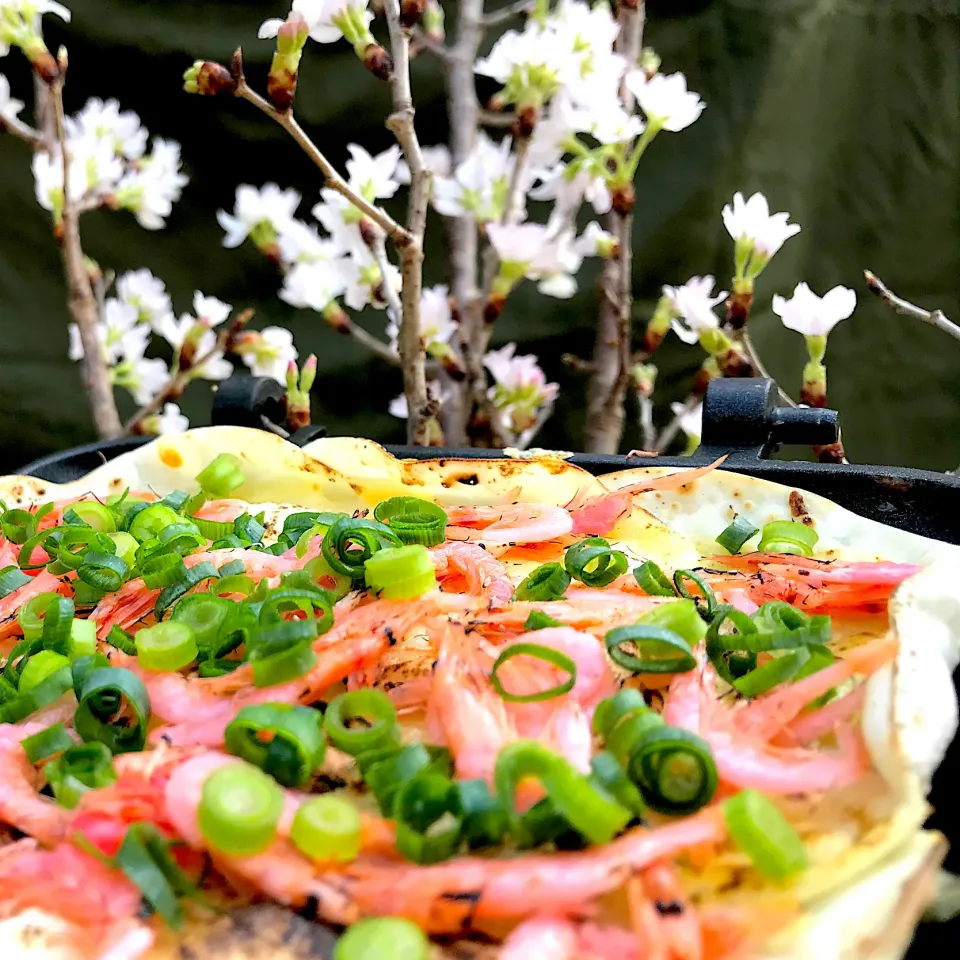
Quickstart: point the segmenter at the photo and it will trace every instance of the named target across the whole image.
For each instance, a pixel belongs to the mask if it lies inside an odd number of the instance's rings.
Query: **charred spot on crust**
[[[676,900],[668,901],[663,901],[657,900],[654,904],[656,911],[662,916],[669,916],[682,915],[684,912],[684,907],[682,903]]]
[[[456,478],[456,482],[460,483],[464,485],[475,486],[479,484],[479,479],[476,473],[461,476]]]
[[[343,778],[320,773],[314,776],[311,788],[311,793],[324,794],[346,787],[349,783]]]
[[[790,492],[788,500],[791,515],[807,526],[812,526],[814,521],[807,508],[801,494],[796,489]]]
[[[391,647],[397,643],[397,639],[391,627],[386,625],[384,628],[384,633]]]

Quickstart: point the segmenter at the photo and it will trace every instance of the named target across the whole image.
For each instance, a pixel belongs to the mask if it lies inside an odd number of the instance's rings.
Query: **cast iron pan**
[[[704,405],[702,444],[692,457],[635,457],[577,454],[569,461],[597,475],[639,466],[689,467],[707,464],[726,454],[723,469],[800,488],[823,496],[864,517],[953,544],[960,544],[960,477],[907,468],[825,464],[768,459],[782,445],[826,445],[839,439],[839,419],[836,411],[777,407],[777,387],[771,380],[719,379],[710,382]],[[222,383],[214,396],[212,419],[213,425],[240,425],[279,433],[300,446],[326,434],[324,427],[308,426],[291,435],[283,429],[283,389],[275,380],[237,375]],[[77,480],[107,461],[150,440],[137,437],[96,443],[53,454],[22,467],[18,472],[58,484]],[[946,835],[951,844],[944,868],[960,873],[960,830],[951,812],[954,792],[949,785],[960,781],[960,737],[952,743],[934,780],[930,803],[936,811],[928,824]],[[922,924],[907,957],[911,960],[943,955],[941,946],[960,935],[959,920],[943,925]],[[397,456],[415,458],[477,459],[502,456],[501,452],[484,450],[387,446]]]

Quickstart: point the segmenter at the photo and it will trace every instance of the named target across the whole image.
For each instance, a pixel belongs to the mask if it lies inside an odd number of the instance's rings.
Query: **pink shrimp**
[[[716,696],[716,676],[711,666],[703,665],[687,673],[677,675],[672,682],[665,704],[664,717],[668,724],[689,730],[702,736],[710,745],[721,781],[731,786],[742,788],[752,787],[769,794],[786,795],[824,791],[848,785],[860,778],[869,769],[861,745],[852,737],[845,737],[838,752],[802,748],[784,749],[773,747],[760,738],[745,733],[736,723],[737,711],[724,706]]]
[[[636,939],[631,933],[621,928],[574,921],[565,918],[552,916],[536,916],[519,924],[503,942],[498,960],[529,960],[534,957],[546,960],[642,960]]]
[[[90,615],[98,624],[98,638],[104,639],[114,624],[129,631],[151,613],[161,591],[148,588],[140,577],[127,582],[118,592],[105,596]],[[274,577],[298,568],[301,563],[294,558],[278,557],[258,551],[229,549],[194,554],[184,558],[185,566],[191,568],[202,562],[208,561],[218,567],[238,559],[243,562],[248,575],[254,578]]]
[[[656,490],[679,489],[690,484],[708,474],[722,465],[728,455],[723,455],[711,464],[698,468],[688,468],[663,476],[642,480],[619,488],[618,493],[642,493]]]
[[[572,533],[577,534],[588,534],[596,536],[603,536],[609,533],[621,519],[628,515],[632,508],[632,496],[624,493],[610,493],[588,499],[580,506],[568,508],[573,522]]]
[[[71,955],[136,960],[154,944],[154,934],[150,927],[137,919],[142,903],[141,892],[124,874],[105,865],[92,856],[65,842],[52,850],[38,849],[32,840],[22,840],[0,850],[0,879],[5,907],[15,909],[37,908],[60,917],[69,923],[65,934],[72,948]]]
[[[465,635],[451,626],[443,642],[435,670],[428,705],[428,730],[449,747],[455,761],[457,774],[462,779],[483,778],[491,783],[495,761],[500,748],[519,738],[517,731],[507,712],[505,703],[491,687],[486,672],[481,669]]]
[[[814,711],[802,713],[785,727],[772,741],[776,745],[788,746],[811,743],[833,732],[838,725],[851,719],[862,707],[865,698],[866,688],[862,683],[845,696],[835,700]]]
[[[459,932],[474,920],[518,919],[542,913],[545,901],[559,915],[579,915],[594,898],[620,888],[630,875],[658,861],[672,857],[699,844],[720,842],[727,836],[721,810],[712,806],[693,815],[656,828],[636,827],[606,846],[590,848],[582,852],[527,855],[516,859],[456,858],[435,866],[389,865],[356,862],[346,872],[356,881],[351,891],[361,913],[375,915],[391,914],[407,917],[433,933]]]
[[[42,725],[33,723],[19,724],[0,724],[0,821],[11,825],[47,845],[55,845],[67,835],[71,814],[54,800],[37,793],[41,781],[21,746],[20,741],[46,728]]]
[[[446,508],[449,525],[446,532],[448,540],[482,542],[487,544],[504,545],[523,543],[539,543],[568,535],[573,529],[573,520],[564,508],[525,503],[497,506],[463,506]]]
[[[471,543],[448,543],[430,549],[430,553],[440,582],[449,588],[456,577],[462,577],[466,584],[466,592],[472,595],[486,597],[500,605],[507,603],[513,595],[514,587],[502,564],[479,545]]]
[[[314,701],[323,690],[343,680],[352,673],[378,658],[387,647],[387,638],[381,635],[359,637],[319,651],[317,664],[303,677],[280,685],[261,688],[251,686],[232,694],[218,695],[205,688],[203,680],[190,680],[179,674],[165,673],[146,677],[145,681],[154,711],[159,717],[165,714],[178,717],[171,725],[154,730],[150,740],[185,746],[195,745],[218,746],[222,744],[226,727],[244,706],[266,702],[289,703]]]
[[[194,515],[202,519],[214,521],[225,522],[233,521],[249,510],[249,504],[245,501],[234,499],[222,499],[205,503]]]
[[[17,612],[26,602],[44,592],[65,592],[65,588],[59,578],[43,570],[39,575],[35,576],[29,581],[0,600],[0,641],[23,634],[17,618]]]
[[[218,866],[227,873],[242,878],[273,899],[290,906],[302,906],[311,896],[318,902],[321,917],[332,922],[348,924],[356,918],[348,897],[332,883],[325,882],[318,874],[316,865],[294,848],[285,835],[298,801],[289,797],[281,823],[280,835],[266,850],[253,856],[234,857],[211,851]],[[203,785],[209,775],[226,764],[237,763],[236,758],[210,751],[186,761],[171,775],[165,789],[167,811],[175,830],[193,849],[202,850],[207,848],[198,825],[198,811]]]

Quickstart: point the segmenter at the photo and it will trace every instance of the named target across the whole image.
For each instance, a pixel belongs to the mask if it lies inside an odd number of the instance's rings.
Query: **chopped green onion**
[[[317,655],[309,641],[290,646],[285,646],[276,652],[269,652],[269,645],[265,644],[249,651],[247,657],[253,668],[254,687],[263,688],[278,685],[303,676],[310,671],[317,662]],[[305,621],[293,621],[298,624]]]
[[[15,698],[5,703],[0,708],[0,722],[19,723],[40,709],[56,701],[71,689],[72,683],[71,671],[68,664],[53,672],[27,691],[21,690]]]
[[[514,805],[514,798],[518,784],[529,776],[539,780],[557,811],[570,825],[593,844],[607,844],[631,819],[631,813],[576,771],[566,760],[535,741],[517,740],[500,749],[495,763],[494,778],[497,794],[510,816],[512,831],[519,832],[520,823]]]
[[[387,546],[401,546],[402,542],[395,532],[389,527],[379,522],[352,518],[343,518],[336,521],[324,535],[321,546],[322,554],[332,569],[353,579],[359,579],[363,576],[365,564],[377,551]]]
[[[199,651],[206,651],[212,649],[234,615],[236,604],[226,599],[208,594],[198,593],[183,598],[173,609],[170,622],[182,623],[191,628]],[[212,588],[221,591],[226,579],[216,580]],[[253,588],[253,584],[250,580],[250,592]],[[228,592],[242,592],[232,590]]]
[[[352,581],[350,577],[333,570],[323,556],[317,556],[306,563],[302,569],[290,572],[283,576],[283,582],[285,586],[297,588],[320,589],[324,590],[330,595],[334,602],[346,596],[352,588]]]
[[[296,541],[307,531],[317,527],[322,533],[340,519],[346,518],[347,514],[309,511],[302,511],[288,515],[284,520],[281,535]]]
[[[110,751],[103,743],[96,742],[79,745],[71,745],[58,757],[45,766],[44,773],[58,803],[69,809],[75,808],[82,794],[90,790],[106,786],[117,779]]]
[[[33,578],[24,573],[17,566],[11,565],[0,570],[0,599],[4,598],[32,581]]]
[[[522,628],[526,631],[535,631],[548,628],[563,626],[562,622],[553,618],[538,610],[532,610],[528,616]]]
[[[800,647],[793,651],[774,658],[733,681],[733,685],[738,692],[747,698],[753,698],[767,692],[776,686],[794,677],[810,660],[810,651],[804,647]]]
[[[188,494],[179,490],[175,490],[162,498],[159,503],[169,507],[177,513],[182,513],[190,498]]]
[[[45,612],[41,640],[44,649],[53,650],[59,653],[67,653],[75,609],[72,600],[58,595],[48,602]]]
[[[219,455],[195,477],[205,495],[219,500],[227,497],[245,482],[245,477],[241,469],[242,464],[239,458],[231,454]]]
[[[91,553],[101,555],[114,556],[116,545],[107,535],[99,533],[88,527],[70,527],[48,532],[59,535],[57,542],[56,557],[61,566],[66,570],[78,569]],[[45,544],[44,549],[50,552]]]
[[[15,544],[20,545],[25,543],[36,534],[38,521],[34,514],[29,511],[21,509],[9,509],[0,514],[0,527],[3,537]]]
[[[130,521],[127,530],[138,542],[143,543],[148,540],[157,537],[162,530],[169,526],[180,523],[182,519],[180,515],[168,506],[159,503],[145,506],[142,510],[137,511],[135,515],[131,517],[132,511],[125,516],[125,522]]]
[[[324,717],[324,728],[331,743],[338,749],[353,756],[367,751],[394,748],[400,743],[400,732],[395,709],[387,694],[372,688],[364,688],[339,695],[329,704]]]
[[[758,646],[753,649],[782,649],[812,644],[824,645],[830,641],[832,633],[830,616],[818,615],[811,616],[785,602],[773,601],[764,604],[751,616],[761,638],[768,637],[769,646],[764,647]]]
[[[186,622],[170,620],[140,630],[135,637],[138,663],[144,670],[159,671],[176,671],[182,669],[197,659],[199,652],[193,630]]]
[[[155,615],[159,620],[171,605],[204,580],[219,578],[219,574],[215,566],[209,561],[203,561],[188,569],[186,576],[174,584],[163,589],[157,599],[155,606]]]
[[[128,533],[122,531],[107,534],[108,538],[114,543],[114,553],[132,569],[136,564],[136,553],[139,545],[135,538]]]
[[[392,816],[396,823],[396,843],[398,851],[407,859],[419,864],[433,864],[453,857],[459,845],[462,825],[458,791],[450,779],[439,774],[423,773],[409,780],[400,786],[394,802]]]
[[[160,918],[172,929],[179,930],[186,918],[185,912],[178,898],[195,892],[195,888],[180,868],[170,851],[170,843],[161,833],[158,827],[152,822],[130,823],[115,859],[116,865],[133,883],[140,891],[143,898]]]
[[[219,599],[224,598],[231,594],[240,594],[246,597],[250,596],[255,590],[257,585],[252,578],[244,574],[223,576],[221,567],[221,578],[210,585],[210,593]],[[186,603],[187,597],[174,608],[174,614]]]
[[[280,704],[261,704],[243,707],[226,729],[225,742],[227,751],[259,767],[285,787],[303,787],[314,771],[322,764],[326,748],[321,713],[309,707]]]
[[[112,753],[136,752],[143,749],[151,713],[149,696],[141,680],[128,669],[109,667],[100,667],[90,670],[84,677],[78,698],[78,706],[74,716],[74,728],[85,742],[99,741],[105,744]]]
[[[691,570],[676,570],[673,579],[677,594],[682,598],[694,601],[701,616],[706,619],[711,617],[717,606],[717,602],[714,592],[699,574]],[[702,597],[691,594],[685,585],[686,580],[693,582],[702,593]]]
[[[595,711],[592,726],[593,732],[605,740],[617,724],[626,716],[638,708],[648,709],[643,695],[639,690],[629,687],[623,687],[613,696],[602,700],[598,705]]]
[[[604,639],[608,654],[620,666],[637,673],[651,673],[658,674],[687,672],[696,666],[696,660],[688,643],[678,634],[670,629],[652,624],[639,623],[634,625],[619,627],[607,632]],[[636,647],[637,655],[631,655],[621,648],[626,642]]]
[[[509,646],[500,653],[493,665],[490,676],[491,685],[502,699],[507,702],[524,703],[546,701],[567,693],[574,688],[577,677],[577,665],[570,657],[555,649],[534,643],[516,643]],[[549,689],[528,694],[514,694],[505,689],[499,677],[498,673],[503,664],[518,656],[530,656],[558,667],[569,675],[568,680]]]
[[[20,741],[30,763],[34,764],[54,754],[74,746],[74,742],[63,722],[53,725],[38,733],[28,737]]]
[[[262,852],[273,842],[285,800],[283,789],[269,776],[250,764],[238,762],[228,764],[211,773],[203,784],[199,808],[198,823],[201,834],[212,849],[233,856],[251,856]]]
[[[82,581],[76,580],[74,583],[74,600],[77,607],[88,610],[96,606],[105,595],[105,592],[96,589],[87,584]]]
[[[20,674],[19,690],[21,694],[26,693],[36,687],[46,679],[64,668],[69,668],[70,661],[67,657],[49,650],[43,650],[28,659]]]
[[[673,597],[678,594],[671,581],[657,564],[653,560],[648,560],[633,570],[633,575],[640,588],[649,596]]]
[[[59,528],[50,528],[36,534],[23,544],[17,554],[17,562],[21,570],[25,571],[42,569],[51,565],[50,560],[56,558],[57,552],[57,543],[63,535],[63,530]],[[48,554],[48,559],[34,563],[31,558],[38,547]]]
[[[686,730],[664,725],[650,729],[633,743],[630,753],[629,771],[634,780],[638,782],[649,806],[659,812],[677,815],[691,813],[709,803],[716,791],[718,780],[717,770],[709,745],[699,736]]]
[[[331,604],[325,593],[315,590],[297,590],[282,586],[268,594],[261,607],[259,620],[262,625],[279,624],[304,621],[285,621],[283,615],[298,611],[304,614],[314,623],[311,639],[328,631],[332,625],[334,617]]]
[[[205,544],[205,539],[194,522],[179,522],[168,526],[161,530],[157,538],[161,549],[165,553],[174,553],[185,556]]]
[[[246,548],[248,545],[233,533],[219,539],[212,543],[211,550],[236,549]]]
[[[233,530],[236,535],[252,544],[257,544],[261,542],[265,532],[265,527],[260,521],[253,517],[248,513],[244,513],[235,519],[233,526]]]
[[[646,812],[646,805],[640,792],[635,784],[631,781],[621,765],[612,754],[606,751],[601,751],[593,756],[590,761],[591,771],[590,779],[637,818],[642,818]]]
[[[623,552],[612,549],[606,539],[599,537],[592,537],[581,541],[567,549],[564,558],[564,567],[571,576],[589,587],[598,588],[607,586],[627,571],[628,565],[627,557]]]
[[[425,546],[417,544],[400,547],[381,549],[368,559],[364,565],[365,584],[383,598],[400,600],[416,598],[436,587],[435,567]]]
[[[42,635],[44,626],[43,617],[50,603],[58,599],[60,595],[50,592],[43,592],[26,601],[17,612],[17,620],[20,626],[24,639],[29,641],[39,639]],[[28,582],[32,578],[27,578]]]
[[[396,745],[392,744],[386,748],[368,751],[359,755],[357,761],[366,782],[373,793],[384,816],[391,816],[396,795],[401,785],[415,776],[425,772],[440,773],[449,776],[452,770],[449,753],[439,748],[427,747],[421,743],[414,743],[397,750]]]
[[[187,576],[187,569],[181,556],[174,552],[169,553],[153,553],[146,557],[140,565],[140,573],[145,585],[150,589],[162,589],[175,585]]]
[[[109,659],[102,653],[98,652],[92,655],[79,658],[72,664],[72,683],[75,696],[79,698],[85,681],[92,671],[101,667],[107,667],[111,665]],[[135,654],[135,648],[132,637],[116,627],[116,629],[131,641],[131,649]],[[109,633],[114,634],[114,627]]]
[[[636,708],[623,716],[609,732],[605,739],[606,750],[614,756],[633,776],[632,763],[637,744],[648,734],[665,728],[665,721],[661,715],[647,707]]]
[[[6,660],[3,670],[5,678],[16,687],[19,683],[21,673],[29,658],[44,647],[41,638],[30,640],[25,638],[16,643]]]
[[[124,653],[130,656],[137,656],[137,648],[135,639],[133,635],[125,631],[117,625],[113,625],[105,639],[107,643]]]
[[[763,525],[758,551],[764,552],[811,556],[819,539],[818,533],[812,528],[800,522],[792,521],[774,521]]]
[[[418,544],[426,546],[435,546],[444,542],[447,519],[445,511],[434,503],[414,497],[395,497],[382,502],[375,507],[374,514],[375,520],[388,525],[397,535],[404,544]]]
[[[427,960],[431,955],[431,948],[425,933],[414,922],[398,917],[381,917],[359,921],[345,930],[336,943],[331,960]]]
[[[486,781],[482,779],[457,780],[454,785],[457,790],[461,821],[461,839],[465,841],[472,850],[492,846],[501,843],[508,827],[506,812],[499,800],[491,791]]]
[[[336,796],[317,796],[304,801],[298,808],[291,827],[290,838],[294,845],[305,855],[318,862],[327,863],[331,862],[344,863],[352,862],[359,854],[361,846],[362,822],[356,807],[347,800]]]
[[[737,515],[731,523],[716,538],[716,542],[731,555],[737,555],[747,541],[760,532],[745,516]]]
[[[541,565],[528,575],[516,588],[513,599],[519,601],[552,601],[562,599],[571,582],[571,575],[558,563],[552,562]]]
[[[91,620],[73,619],[70,625],[70,631],[67,643],[67,655],[72,662],[81,657],[92,655],[96,652],[97,636],[97,625],[95,621]]]
[[[789,878],[807,867],[808,861],[806,850],[802,841],[773,802],[760,792],[749,788],[722,802],[726,825],[732,839],[751,859],[759,872],[768,879],[778,882]]]
[[[78,569],[77,574],[80,579],[95,589],[107,592],[113,592],[119,590],[129,572],[129,567],[125,561],[118,557],[111,554],[88,551],[84,556],[83,561]]]
[[[207,520],[202,518],[194,517],[193,521],[200,533],[207,539],[213,541],[219,541],[220,539],[234,534],[234,525],[232,522]]]
[[[81,521],[100,533],[114,533],[117,529],[115,517],[108,507],[96,501],[79,501],[71,505],[68,511],[64,513],[64,520],[69,523],[67,512],[72,511]]]
[[[700,615],[694,601],[689,599],[678,599],[670,602],[661,604],[639,618],[638,624],[659,626],[670,630],[678,635],[692,647],[704,639],[709,628]]]

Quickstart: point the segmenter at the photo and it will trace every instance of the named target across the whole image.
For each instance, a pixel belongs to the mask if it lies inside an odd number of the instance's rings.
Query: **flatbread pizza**
[[[0,956],[118,959],[179,957],[489,958],[900,958],[932,894],[946,841],[925,827],[930,779],[958,727],[952,675],[960,646],[957,548],[868,521],[806,492],[725,472],[721,463],[685,471],[640,468],[598,478],[545,451],[526,459],[400,461],[370,441],[330,437],[300,449],[268,433],[223,426],[163,437],[65,486],[20,476],[0,479]]]

